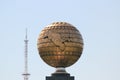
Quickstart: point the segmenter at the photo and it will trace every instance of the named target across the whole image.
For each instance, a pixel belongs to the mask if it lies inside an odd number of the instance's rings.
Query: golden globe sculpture
[[[45,27],[41,32],[39,36],[37,44],[39,53],[41,58],[49,65],[56,68],[61,68],[57,70],[59,71],[58,72],[60,71],[58,70],[63,71],[61,70],[65,68],[66,67],[68,67],[74,64],[80,57],[82,53],[83,49],[83,40],[81,35],[79,31],[72,25],[66,22],[55,22]]]

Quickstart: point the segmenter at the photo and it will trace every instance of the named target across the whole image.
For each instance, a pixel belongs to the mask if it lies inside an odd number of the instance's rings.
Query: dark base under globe
[[[69,72],[68,74],[64,69],[57,69],[55,73],[54,72],[51,76],[47,76],[46,79],[47,80],[74,80],[74,76],[70,76]]]

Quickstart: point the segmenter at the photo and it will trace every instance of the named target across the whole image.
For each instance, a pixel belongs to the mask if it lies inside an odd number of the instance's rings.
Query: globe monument
[[[65,68],[70,66],[74,64],[80,57],[82,53],[83,49],[83,40],[82,36],[77,28],[71,24],[66,22],[55,22],[45,27],[41,32],[38,38],[38,40],[37,45],[40,57],[42,58],[44,62],[51,66],[56,68],[56,72],[53,73],[52,76],[48,76],[47,75],[46,80],[74,80],[74,77],[72,76],[70,76],[70,74],[66,72]]]

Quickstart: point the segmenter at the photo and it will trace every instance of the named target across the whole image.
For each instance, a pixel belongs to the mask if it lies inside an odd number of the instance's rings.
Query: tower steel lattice
[[[24,69],[25,69],[23,74],[22,75],[24,76],[24,80],[28,80],[28,78],[30,74],[28,72],[28,43],[27,34],[27,30],[26,28],[26,33],[24,43],[25,41],[25,53],[24,51],[25,55],[24,54],[25,62],[24,66],[25,64]]]

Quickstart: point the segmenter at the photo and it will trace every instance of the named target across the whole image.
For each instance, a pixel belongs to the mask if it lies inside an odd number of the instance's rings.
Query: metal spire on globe
[[[23,74],[22,75],[24,76],[24,80],[28,80],[28,76],[30,75],[28,72],[28,45],[27,32],[27,28],[26,30],[26,34],[24,42],[25,42],[25,65],[24,69],[25,69]]]
[[[74,64],[80,57],[82,53],[83,49],[83,40],[82,36],[79,31],[76,27],[66,22],[55,22],[45,27],[41,32],[39,36],[37,44],[39,53],[41,58],[42,58],[44,62],[51,66],[56,68],[56,72],[51,75],[53,76],[49,77],[46,77],[46,80],[59,80],[63,79],[68,80],[74,80],[74,77],[71,77],[70,74],[65,71],[65,68],[70,66]],[[55,77],[55,76],[59,76],[60,77]],[[64,76],[62,75],[65,74]]]

